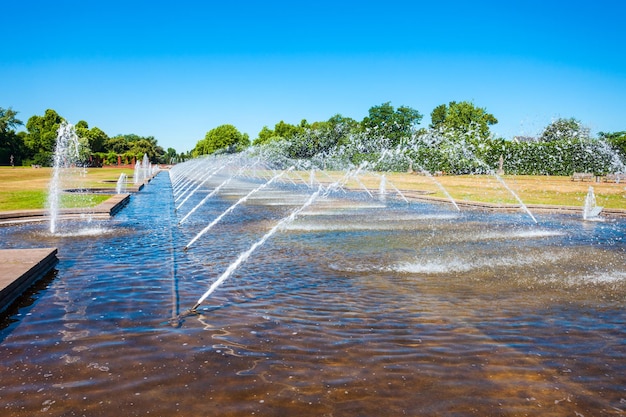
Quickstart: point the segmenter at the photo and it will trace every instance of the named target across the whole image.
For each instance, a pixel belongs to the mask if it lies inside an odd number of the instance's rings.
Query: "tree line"
[[[599,175],[610,172],[623,172],[626,158],[626,131],[606,133],[600,132],[598,137],[592,137],[588,128],[575,118],[560,118],[547,125],[538,137],[517,137],[506,139],[494,136],[489,129],[499,121],[485,109],[466,101],[438,105],[431,111],[431,123],[426,127],[419,127],[424,115],[409,106],[394,107],[388,102],[370,108],[366,117],[359,121],[338,114],[325,121],[310,123],[304,119],[298,124],[291,124],[280,121],[270,128],[265,125],[253,141],[231,124],[221,125],[209,131],[203,140],[198,141],[192,152],[193,157],[218,153],[248,151],[262,153],[265,159],[290,164],[296,163],[317,167],[327,167],[333,164],[338,168],[366,163],[374,170],[421,170],[459,174],[490,172],[500,168],[510,174],[547,175],[570,175],[574,172],[592,172]]]
[[[452,101],[434,108],[430,114],[430,125],[420,128],[424,115],[409,106],[394,107],[388,102],[370,108],[361,121],[337,114],[326,120],[309,123],[305,118],[298,125],[280,121],[271,128],[265,125],[253,140],[229,123],[210,129],[190,152],[177,154],[173,147],[163,151],[153,136],[144,137],[129,133],[110,137],[98,127],[91,127],[84,121],[79,121],[74,127],[83,146],[86,163],[92,166],[127,164],[147,154],[152,163],[168,163],[215,153],[256,152],[275,161],[286,160],[325,166],[368,163],[373,169],[388,170],[422,169],[432,172],[438,171],[456,174],[481,172],[501,166],[509,174],[530,174],[568,175],[574,172],[622,172],[626,155],[626,132],[600,132],[597,137],[591,137],[589,129],[575,118],[560,118],[547,125],[539,136],[506,139],[494,136],[489,128],[499,122],[494,115],[468,101]],[[0,108],[0,165],[49,165],[59,126],[64,119],[53,110],[46,110],[45,115],[28,118],[25,131],[16,132],[17,128],[24,125],[14,110]]]
[[[5,109],[0,107],[0,165],[28,165],[50,166],[59,127],[64,120],[57,112],[51,109],[46,110],[43,116],[35,115],[29,118],[25,125],[26,131],[16,131],[20,126],[24,126],[23,122],[17,118],[17,112],[11,108]],[[74,127],[80,142],[85,165],[94,166],[129,164],[142,159],[144,154],[148,155],[151,162],[157,164],[163,164],[170,163],[186,155],[178,155],[175,149],[171,148],[164,150],[153,136],[146,137],[133,134],[123,134],[110,137],[98,127],[90,127],[86,121],[80,120]]]

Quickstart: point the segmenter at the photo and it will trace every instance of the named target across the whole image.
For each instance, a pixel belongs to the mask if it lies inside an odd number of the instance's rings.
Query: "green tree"
[[[257,138],[253,141],[253,145],[257,145],[266,144],[272,141],[284,139],[290,140],[299,135],[303,134],[310,126],[304,118],[299,125],[295,125],[287,123],[282,120],[276,123],[273,130],[265,126],[262,129],[259,133]]]
[[[165,156],[166,160],[165,163],[170,164],[174,163],[176,161],[177,157],[178,156],[176,151],[174,148],[168,147]]]
[[[388,101],[378,106],[371,107],[368,112],[368,116],[365,117],[361,123],[362,130],[376,130],[379,134],[388,138],[394,146],[400,143],[405,138],[409,137],[413,132],[416,127],[421,121],[423,116],[416,110],[406,106],[401,106],[396,109]]]
[[[49,166],[51,163],[51,158],[56,142],[57,134],[60,124],[64,119],[51,109],[47,109],[43,116],[34,116],[30,117],[26,124],[27,132],[25,139],[25,144],[33,156],[32,162],[36,164]]]
[[[573,118],[561,118],[557,119],[551,123],[545,128],[540,137],[541,141],[549,142],[561,140],[581,139],[585,140],[590,138],[590,134],[589,129],[582,126],[581,122],[572,117]]]
[[[113,152],[120,155],[130,151],[132,146],[131,142],[127,140],[125,136],[119,135],[114,137],[107,139],[104,144],[104,148],[109,152]]]
[[[0,133],[4,133],[10,130],[15,130],[19,126],[23,125],[22,121],[16,118],[18,112],[14,111],[10,106],[7,110],[0,107]]]
[[[194,157],[202,155],[212,154],[219,150],[223,150],[229,152],[237,152],[241,151],[250,145],[249,136],[241,133],[232,125],[228,124],[223,124],[207,132],[203,140],[198,141],[193,151]]]
[[[253,141],[253,145],[257,145],[266,144],[272,141],[274,138],[279,139],[275,134],[274,130],[270,129],[266,126],[263,126],[263,127],[259,133],[257,138]]]
[[[25,156],[26,150],[22,137],[22,135],[18,135],[15,130],[19,126],[23,125],[22,121],[16,118],[18,113],[10,108],[6,109],[0,108],[0,164],[10,164],[17,165],[21,164],[22,160]]]
[[[142,139],[143,140],[138,140],[133,142],[130,152],[136,155],[137,159],[143,158],[143,155],[146,154],[151,162],[156,158],[156,153],[154,145],[150,141]]]
[[[165,150],[159,145],[156,139],[152,136],[143,137],[135,134],[125,134],[123,135],[118,135],[112,138],[104,139],[104,136],[97,136],[104,140],[103,152],[113,152],[119,155],[122,155],[124,160],[128,163],[132,162],[132,158],[139,159],[143,158],[143,154],[147,154],[151,163],[165,163]]]
[[[446,104],[442,104],[434,108],[431,114],[431,123],[429,126],[430,128],[435,129],[444,126],[448,112],[448,107]]]
[[[626,159],[626,131],[621,131],[617,132],[599,132],[598,135],[600,139],[610,144],[611,147],[621,155],[622,159]]]
[[[105,132],[100,129],[96,127],[89,129],[88,125],[86,121],[81,120],[75,125],[75,129],[77,134],[80,138],[85,138],[91,151],[92,152],[97,153],[105,151],[105,142],[109,139]]]
[[[431,113],[431,121],[430,128],[437,129],[443,128],[451,131],[458,135],[465,135],[471,133],[477,133],[481,139],[487,139],[490,135],[489,126],[496,124],[498,121],[495,116],[487,112],[485,108],[476,107],[473,103],[465,101],[460,102],[452,101],[447,105],[443,104],[436,107]]]

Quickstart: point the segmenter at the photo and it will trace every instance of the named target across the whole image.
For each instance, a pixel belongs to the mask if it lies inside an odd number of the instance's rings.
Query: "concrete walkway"
[[[57,252],[57,248],[39,248],[35,249],[10,249],[0,250],[0,313],[8,307],[28,288],[50,271],[58,261],[56,256]]]

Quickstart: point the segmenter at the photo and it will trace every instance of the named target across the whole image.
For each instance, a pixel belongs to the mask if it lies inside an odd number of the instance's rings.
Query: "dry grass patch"
[[[441,186],[457,201],[474,201],[501,204],[517,204],[516,200],[507,187],[517,194],[525,204],[536,204],[570,206],[582,206],[589,187],[593,186],[598,205],[608,208],[615,208],[626,209],[626,184],[586,182],[576,182],[565,176],[522,176],[508,175],[502,176],[503,184],[493,175],[451,175],[432,177],[422,175],[403,173],[385,173],[385,179],[401,190],[426,191],[437,197],[446,198]],[[352,180],[348,181],[346,185],[351,188],[356,189],[361,188],[363,183],[370,191],[378,190],[381,182],[381,174],[365,173],[359,176],[359,182]],[[317,172],[314,177],[321,182],[331,182],[330,177]],[[329,176],[335,181],[341,179],[345,173],[339,172],[328,172]],[[309,179],[308,173],[300,173],[301,178]],[[388,185],[387,189],[390,193],[393,189]],[[295,176],[291,177],[296,180]]]

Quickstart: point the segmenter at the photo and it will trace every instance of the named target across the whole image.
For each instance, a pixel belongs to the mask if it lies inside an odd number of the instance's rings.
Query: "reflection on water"
[[[531,224],[523,215],[449,211],[443,206],[352,198],[343,194],[318,201],[261,247],[193,314],[184,314],[204,291],[243,251],[306,199],[307,189],[267,190],[236,209],[185,252],[181,250],[196,233],[257,184],[238,183],[200,208],[182,227],[177,222],[186,212],[175,212],[167,174],[161,174],[110,222],[89,225],[89,232],[78,222],[63,226],[73,231],[52,237],[42,231],[45,225],[23,225],[0,228],[2,247],[58,246],[60,260],[53,277],[16,311],[12,311],[0,336],[0,396],[3,416],[66,415],[112,416],[123,415],[306,415],[329,416],[392,415],[624,415],[626,408],[626,312],[625,221],[586,222],[561,216],[540,216],[538,225]],[[194,207],[207,194],[200,192],[186,205]]]

